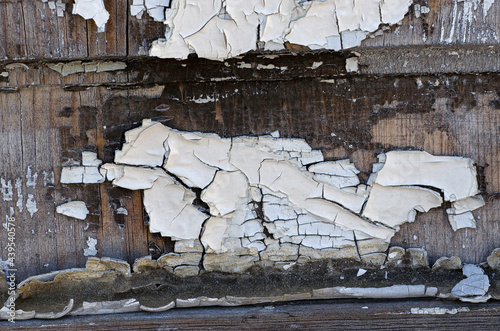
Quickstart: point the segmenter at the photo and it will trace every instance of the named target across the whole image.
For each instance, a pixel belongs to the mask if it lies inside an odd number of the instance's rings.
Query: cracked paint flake
[[[88,215],[89,211],[86,206],[85,202],[81,201],[73,201],[57,206],[56,211],[57,213],[61,214],[81,220],[85,220],[86,216]]]
[[[147,12],[149,16],[153,18],[155,21],[162,22],[165,20],[165,13],[166,9],[170,7],[171,0],[133,0],[130,6],[130,11],[131,15],[141,19],[144,13]]]
[[[458,157],[438,156],[416,151],[395,151],[381,154],[367,185],[360,183],[357,170],[349,160],[324,161],[321,151],[315,151],[302,139],[278,138],[271,136],[222,138],[215,134],[177,131],[150,120],[144,120],[142,126],[125,133],[126,142],[115,156],[115,162],[102,165],[99,172],[115,185],[132,190],[144,190],[144,205],[150,219],[150,232],[158,232],[176,242],[175,254],[190,254],[197,244],[204,247],[206,254],[202,258],[205,269],[238,272],[251,267],[256,261],[269,259],[274,263],[286,265],[315,258],[330,257],[360,259],[384,264],[388,243],[401,224],[414,221],[416,214],[441,206],[443,201],[451,202],[453,211],[448,211],[452,228],[473,227],[472,211],[485,204],[479,194],[473,160]],[[83,161],[96,167],[99,162],[94,155],[86,154]],[[177,271],[184,274],[197,274],[196,265]],[[187,250],[178,248],[176,243],[191,242]],[[199,204],[196,199],[203,202],[209,210]]]
[[[457,297],[461,300],[467,302],[483,302],[487,301],[491,297],[486,295],[490,286],[490,281],[487,275],[485,275],[483,270],[481,267],[469,264],[465,264],[462,270],[463,274],[466,278],[461,281],[452,288],[451,294]]]
[[[32,194],[28,194],[28,197],[26,203],[26,207],[31,217],[38,211],[36,202],[35,198]]]
[[[409,10],[412,0],[358,0],[354,2],[350,0],[300,1],[292,0],[251,0],[247,1],[235,0],[217,0],[211,1],[189,0],[171,0],[168,7],[158,4],[161,8],[165,8],[165,21],[166,29],[165,38],[155,41],[150,50],[150,55],[165,58],[185,59],[190,53],[195,53],[200,57],[216,60],[222,60],[242,54],[252,50],[262,49],[267,50],[283,50],[287,43],[305,46],[311,49],[327,49],[338,50],[359,46],[362,40],[379,29],[380,25],[385,24],[393,25],[401,21]],[[139,15],[145,10],[141,0],[135,1],[131,6],[131,13]],[[161,18],[161,13],[154,18]]]
[[[54,11],[56,11],[58,17],[63,17],[66,8],[66,4],[62,1],[64,0],[42,0],[42,2],[47,3],[48,3],[49,8]]]
[[[462,228],[476,228],[475,221],[471,211],[478,209],[484,205],[484,200],[479,194],[476,169],[471,159],[446,156],[434,156],[426,152],[410,151],[394,151],[379,155],[380,163],[374,164],[374,172],[370,180],[374,186],[381,185],[395,198],[404,200],[404,196],[398,193],[404,186],[413,186],[421,191],[420,196],[426,188],[433,188],[443,196],[443,200],[451,202],[452,208],[447,209],[448,216],[451,227],[455,231]],[[372,208],[387,208],[374,201],[381,198],[379,194],[369,198],[363,215],[375,219],[370,215]],[[417,211],[423,212],[429,210],[421,205],[416,205],[409,212],[407,221],[412,222]],[[391,211],[397,211],[392,207],[390,211],[386,209],[386,217],[391,219],[395,216]],[[434,207],[440,206],[435,200]],[[433,208],[430,203],[427,208]],[[402,208],[402,204],[397,207]],[[392,202],[397,201],[393,198]]]
[[[10,180],[7,181],[3,178],[0,179],[1,186],[0,190],[2,193],[3,202],[4,201],[12,201],[13,197],[13,190],[12,181]]]
[[[104,32],[105,26],[110,16],[109,12],[105,8],[103,0],[76,0],[73,6],[73,10],[72,14],[79,15],[85,19],[85,20],[92,19],[95,23],[98,28],[98,32]]]
[[[104,182],[105,178],[98,166],[102,164],[102,160],[97,159],[97,154],[93,152],[85,151],[82,154],[82,166],[63,167],[61,171],[61,177],[60,182],[66,184],[71,184],[82,183],[86,184],[93,183],[99,183]]]

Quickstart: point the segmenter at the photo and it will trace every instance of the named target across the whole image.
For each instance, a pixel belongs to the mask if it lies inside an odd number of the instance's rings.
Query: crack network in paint
[[[177,131],[150,120],[144,120],[142,126],[127,132],[121,151],[116,151],[115,162],[102,165],[94,182],[102,182],[104,177],[114,185],[133,190],[144,190],[144,206],[150,218],[150,232],[156,232],[186,246],[203,246],[199,261],[206,270],[241,272],[262,259],[283,267],[322,258],[347,258],[359,260],[371,255],[385,252],[392,236],[398,231],[401,224],[414,221],[417,212],[424,212],[442,205],[444,200],[452,204],[448,211],[451,228],[476,227],[472,211],[485,204],[479,193],[475,168],[472,160],[460,157],[436,156],[420,151],[394,151],[379,155],[379,159],[367,184],[362,184],[356,176],[359,172],[349,160],[324,161],[322,153],[314,150],[302,139],[277,138],[270,136],[222,138],[215,134]],[[85,152],[83,167],[63,168],[62,179],[69,179],[67,183],[86,182],[80,173],[71,178],[75,168],[92,168],[95,173],[100,163],[92,153]],[[204,210],[193,203],[196,198],[204,202],[210,210]],[[195,252],[173,250],[178,254]],[[197,270],[197,262],[189,267]]]

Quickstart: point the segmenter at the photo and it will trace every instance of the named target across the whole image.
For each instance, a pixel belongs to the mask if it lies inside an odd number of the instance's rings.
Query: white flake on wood
[[[57,213],[61,214],[81,220],[85,220],[86,216],[88,215],[89,211],[86,206],[85,202],[81,201],[73,201],[57,206],[56,211]]]
[[[150,232],[160,232],[162,236],[171,237],[174,239],[195,239],[199,238],[202,224],[209,216],[204,214],[192,205],[195,195],[193,192],[174,182],[171,178],[165,177],[158,177],[151,187],[144,190],[144,206],[150,217]]]
[[[147,166],[154,167],[163,165],[165,154],[164,141],[167,139],[169,132],[162,124],[148,120],[144,120],[141,127],[127,131],[125,135],[125,143],[123,146],[121,151],[116,151],[114,162],[118,164],[123,164],[141,166]]]
[[[400,186],[394,187],[389,185],[388,187],[375,184],[371,190],[370,196],[364,209],[362,215],[374,221],[382,223],[392,228],[396,228],[405,223],[414,221],[417,212],[426,212],[432,208],[438,207],[443,203],[440,195],[434,191],[424,188],[418,187]]]
[[[106,24],[110,16],[108,12],[105,8],[103,0],[75,0],[75,4],[73,6],[73,10],[72,14],[76,15],[77,14],[81,16],[86,20],[90,19],[94,20],[99,32],[103,32]]]
[[[38,212],[36,200],[34,196],[32,194],[28,194],[28,197],[26,203],[26,207],[32,218],[34,214],[34,213]]]
[[[385,186],[416,186],[418,185],[432,187],[439,189],[443,192],[445,200],[452,202],[470,197],[479,193],[476,177],[476,170],[471,159],[458,157],[442,156],[434,156],[426,152],[418,151],[393,151],[386,154],[386,160],[382,169],[377,173],[376,183]]]
[[[98,251],[96,248],[97,243],[97,239],[89,237],[88,236],[87,243],[87,248],[84,248],[84,256],[93,256],[97,255],[97,251]]]

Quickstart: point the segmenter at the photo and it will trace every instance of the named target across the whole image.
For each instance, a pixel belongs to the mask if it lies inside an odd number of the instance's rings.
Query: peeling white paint
[[[358,72],[358,58],[356,57],[346,58],[346,71],[349,72]]]
[[[109,13],[105,8],[103,0],[76,0],[73,6],[73,10],[72,14],[81,16],[86,20],[90,19],[94,20],[95,23],[98,28],[98,32],[104,32],[105,26],[110,16]]]
[[[61,214],[78,219],[83,220],[85,220],[86,216],[88,215],[89,211],[86,206],[85,202],[81,201],[73,201],[57,206],[56,211],[57,213]]]
[[[172,239],[195,239],[199,238],[203,223],[209,216],[201,212],[192,205],[195,195],[193,192],[176,183],[172,178],[165,174],[165,176],[159,177],[154,183],[152,187],[144,191],[144,206],[150,217],[150,232],[159,232],[164,236],[172,237]]]
[[[365,274],[367,271],[366,269],[360,268],[357,273],[357,277],[359,277]]]
[[[440,195],[435,191],[424,188],[412,186],[382,186],[378,184],[374,184],[371,190],[369,198],[363,212],[363,216],[386,225],[390,227],[398,229],[400,225],[409,222],[413,222],[417,212],[426,212],[432,208],[440,207],[443,202]]]
[[[15,187],[17,194],[17,198],[16,205],[18,208],[19,212],[22,212],[23,210],[23,204],[22,185],[22,180],[19,176],[15,181]]]
[[[411,308],[410,312],[411,314],[426,315],[440,315],[449,314],[453,315],[458,313],[461,312],[468,312],[471,310],[467,307],[463,307],[455,308],[450,309],[446,308],[435,307],[431,308],[421,308],[415,307],[417,308]]]
[[[356,259],[370,259],[372,253],[385,251],[391,238],[403,223],[413,222],[417,213],[441,206],[444,200],[451,202],[450,221],[454,229],[467,226],[462,219],[485,203],[479,196],[475,170],[472,160],[458,157],[433,156],[425,152],[395,151],[381,154],[367,185],[360,183],[356,167],[348,160],[324,161],[321,151],[315,151],[302,139],[278,138],[271,136],[222,138],[215,134],[177,131],[150,120],[144,120],[142,126],[125,133],[126,142],[115,156],[115,163],[105,164],[100,167],[101,174],[114,185],[133,190],[144,190],[144,205],[150,220],[150,231],[172,238],[176,243],[175,253],[180,254],[191,251],[176,245],[184,241],[197,242],[205,248],[204,263],[206,270],[243,270],[259,260],[268,260],[285,265],[298,262],[299,257],[331,256]],[[96,156],[88,154],[85,163],[97,165]],[[210,210],[204,210],[194,199],[202,200]],[[197,268],[185,269],[188,274],[197,273]]]
[[[171,0],[133,0],[130,6],[130,11],[131,15],[141,19],[144,13],[147,12],[155,21],[162,22],[165,20],[165,15],[166,9],[170,7]]]
[[[280,50],[285,48],[285,43],[300,45],[315,49],[328,49],[339,50],[358,46],[366,36],[377,31],[381,24],[396,24],[403,19],[411,4],[412,0],[358,0],[354,2],[350,0],[301,1],[291,0],[250,0],[246,1],[232,0],[201,1],[197,0],[172,0],[166,10],[165,21],[166,29],[165,38],[154,42],[150,51],[151,56],[184,59],[191,53],[196,53],[200,57],[217,60],[221,60],[261,48],[268,50]],[[144,5],[139,1],[134,1],[131,9],[132,15],[140,15],[144,9]],[[161,14],[154,18],[161,18]]]
[[[308,68],[315,70],[313,69],[316,69],[323,65],[323,62],[321,61],[317,62],[313,62],[312,66]]]
[[[443,156],[434,156],[426,152],[414,151],[394,151],[385,154],[386,159],[382,169],[376,175],[375,183],[385,186],[406,186],[417,185],[434,187],[442,191],[444,195],[444,200],[452,202],[470,197],[479,193],[476,177],[476,170],[471,159],[457,157]]]
[[[97,239],[96,239],[89,237],[88,236],[87,243],[87,248],[84,248],[84,256],[93,256],[97,255],[97,251],[98,251],[96,248],[97,243]]]
[[[379,155],[379,163],[374,165],[374,172],[370,180],[374,185],[374,189],[379,190],[379,185],[384,186],[387,193],[392,198],[389,203],[382,204],[382,194],[371,195],[364,210],[363,215],[373,220],[384,222],[378,219],[378,215],[394,220],[396,210],[400,210],[402,218],[404,213],[402,209],[404,205],[403,201],[409,201],[402,192],[403,187],[413,186],[422,197],[428,186],[440,191],[443,196],[444,200],[452,203],[452,207],[447,210],[450,224],[454,231],[466,227],[475,228],[475,220],[470,212],[483,206],[485,200],[480,196],[476,176],[476,170],[471,159],[445,156],[433,156],[425,152],[413,151],[395,151]],[[429,199],[426,204],[418,204],[408,210],[408,221],[412,223],[416,211],[424,212],[431,208],[441,205],[436,198],[432,203]],[[402,223],[392,223],[392,226],[397,226]],[[380,209],[384,213],[379,213],[376,209]],[[416,198],[416,194],[411,194]],[[399,199],[400,203],[396,203]]]
[[[32,194],[28,194],[28,197],[26,203],[26,207],[32,218],[34,216],[32,215],[38,211],[36,201],[33,195]]]
[[[483,302],[487,301],[491,297],[488,295],[486,295],[490,286],[490,282],[488,276],[484,274],[484,272],[481,267],[469,264],[465,264],[462,270],[463,274],[466,278],[461,281],[452,288],[451,293],[454,297],[455,296],[461,299],[460,300],[468,302]]]
[[[1,186],[0,191],[1,189],[3,201],[12,201],[13,197],[13,190],[12,181],[10,180],[7,181],[3,178],[0,179]]]
[[[56,11],[58,17],[63,17],[66,8],[66,4],[62,1],[64,0],[42,0],[42,2],[47,3],[48,3],[49,8],[54,11]]]
[[[43,185],[44,187],[48,187],[54,185],[55,181],[54,180],[54,173],[53,171],[47,172],[48,171],[44,171],[42,172],[43,178]]]
[[[39,175],[35,172],[33,175],[31,170],[32,166],[30,166],[32,165],[28,166],[26,177],[26,186],[35,188],[38,176]]]

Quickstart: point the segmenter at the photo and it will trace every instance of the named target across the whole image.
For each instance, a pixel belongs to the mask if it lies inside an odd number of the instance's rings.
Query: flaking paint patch
[[[22,185],[22,180],[19,176],[15,181],[15,187],[17,195],[17,198],[16,205],[18,208],[19,212],[22,212],[23,210],[23,204]]]
[[[461,312],[468,312],[471,310],[467,307],[453,308],[450,309],[446,308],[435,307],[431,308],[422,308],[414,307],[416,308],[411,308],[410,313],[410,314],[425,315],[442,315],[449,314],[454,315]]]
[[[50,63],[46,64],[49,68],[59,73],[63,76],[66,76],[71,74],[96,72],[96,73],[122,70],[126,69],[127,65],[125,62],[117,61],[96,61],[92,62],[72,61],[74,62],[61,63]]]
[[[87,248],[84,249],[84,256],[93,256],[97,255],[97,251],[96,247],[97,243],[97,239],[89,237],[88,236],[87,243]]]
[[[38,175],[38,174],[36,171],[33,175],[32,171],[32,167],[31,165],[27,167],[26,182],[26,186],[29,187],[35,188],[36,186]]]
[[[57,206],[56,211],[57,213],[61,214],[81,220],[85,219],[89,212],[84,201],[73,201]]]
[[[109,12],[106,9],[103,0],[76,0],[73,6],[73,10],[72,14],[80,16],[87,20],[92,19],[95,23],[98,29],[98,32],[104,32],[105,26],[110,16]]]
[[[1,187],[0,189],[2,193],[2,197],[4,201],[12,201],[13,197],[13,191],[12,182],[11,180],[7,180],[7,181],[3,178],[0,179]]]
[[[373,165],[373,173],[367,184],[361,184],[357,175],[359,171],[347,160],[325,162],[321,151],[315,151],[302,139],[278,138],[271,136],[222,138],[215,134],[177,131],[150,120],[144,120],[142,126],[125,133],[126,141],[121,150],[116,152],[115,163],[102,165],[101,170],[114,185],[129,189],[144,189],[144,204],[150,218],[150,232],[159,232],[177,242],[199,240],[204,247],[206,255],[198,257],[207,270],[241,272],[260,260],[268,260],[277,265],[287,266],[323,256],[369,260],[379,259],[383,263],[385,256],[369,255],[386,251],[389,241],[403,223],[414,221],[417,212],[425,212],[442,204],[443,200],[454,203],[455,214],[465,214],[484,205],[484,201],[475,195],[479,193],[472,159],[434,156],[424,152],[394,151],[379,155],[379,163]],[[210,208],[205,211],[198,209],[193,203],[197,197]],[[197,274],[198,261],[184,271]],[[201,190],[198,196],[194,189]]]
[[[327,49],[338,50],[359,46],[362,40],[379,29],[382,24],[396,24],[403,19],[413,0],[341,0],[310,1],[280,0],[263,1],[259,0],[240,1],[232,0],[221,1],[171,0],[170,8],[166,8],[165,21],[166,29],[165,38],[155,41],[150,50],[150,55],[165,58],[185,59],[191,53],[196,53],[200,57],[216,60],[222,60],[254,50],[261,49],[273,51],[285,49],[285,45],[298,45],[314,49]],[[134,7],[133,14],[142,9],[139,1],[138,7]]]
[[[472,25],[476,22],[485,22],[488,13],[495,0],[489,0],[483,1],[481,0],[458,0],[453,2],[453,6],[451,10],[452,19],[451,26],[444,16],[441,22],[441,27],[440,42],[453,43],[457,41],[457,40],[463,43],[473,41],[470,38],[476,34]],[[498,40],[498,36],[493,29],[485,28],[478,32],[478,39],[482,42],[487,42],[492,39]]]
[[[55,11],[58,17],[63,17],[66,8],[66,4],[62,1],[64,0],[42,0],[42,2],[47,3],[49,7],[52,11]]]
[[[28,197],[26,203],[26,207],[31,217],[38,211],[36,201],[34,196],[32,195],[34,194],[28,194]]]
[[[165,14],[166,10],[170,7],[171,0],[133,0],[130,6],[130,14],[136,18],[141,19],[144,13],[148,13],[148,15],[158,22],[163,22],[165,19]]]

